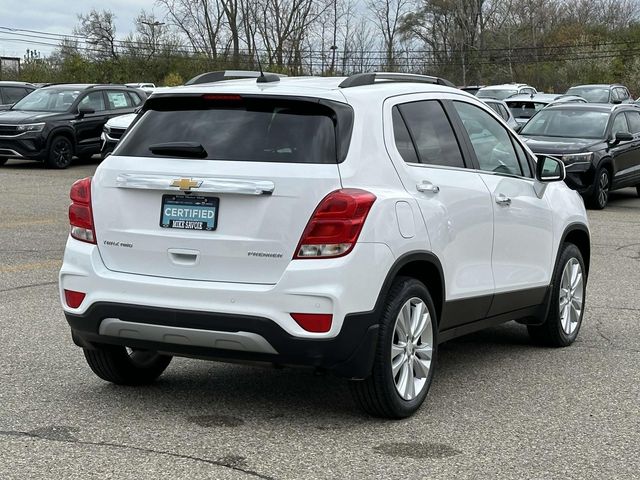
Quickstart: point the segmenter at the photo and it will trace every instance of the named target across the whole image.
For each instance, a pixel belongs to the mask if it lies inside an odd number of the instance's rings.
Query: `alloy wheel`
[[[68,141],[60,139],[52,146],[53,153],[53,157],[56,165],[60,166],[64,166],[68,165],[71,161],[72,157],[72,151]]]
[[[560,284],[559,303],[560,323],[565,334],[572,335],[580,323],[584,300],[584,282],[582,268],[578,260],[573,256],[565,265],[562,275]]]
[[[603,170],[599,178],[598,185],[598,202],[601,207],[606,206],[608,200],[609,188],[609,178],[607,170]]]
[[[393,380],[397,391],[404,400],[412,400],[418,396],[425,387],[431,366],[433,351],[433,329],[431,317],[426,303],[418,297],[413,297],[406,302],[400,310],[395,322],[391,350],[391,363]]]

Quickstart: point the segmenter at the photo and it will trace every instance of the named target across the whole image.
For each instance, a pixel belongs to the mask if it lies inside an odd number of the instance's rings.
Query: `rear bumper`
[[[65,314],[77,344],[89,348],[94,344],[104,343],[156,350],[182,356],[253,361],[321,367],[333,370],[340,375],[358,378],[366,376],[375,348],[378,316],[373,313],[385,279],[394,262],[394,257],[387,245],[374,243],[357,244],[353,251],[345,257],[323,260],[293,260],[276,285],[230,283],[166,278],[110,271],[105,267],[97,247],[69,238],[60,275],[60,295]],[[312,333],[301,328],[291,317],[292,312],[313,313],[331,313],[333,317],[331,329],[324,333]],[[70,308],[64,301],[63,289],[85,292],[87,296],[78,308]]]
[[[306,339],[292,336],[272,321],[266,318],[150,307],[112,303],[98,303],[92,305],[84,314],[76,315],[65,312],[75,344],[85,348],[93,348],[97,344],[113,344],[159,351],[168,354],[218,360],[261,362],[289,365],[317,367],[330,370],[339,375],[351,378],[365,378],[370,372],[375,352],[378,328],[377,317],[372,312],[347,315],[343,327],[337,336],[327,339]]]

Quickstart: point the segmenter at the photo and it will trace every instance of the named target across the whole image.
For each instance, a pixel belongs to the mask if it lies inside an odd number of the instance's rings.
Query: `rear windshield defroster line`
[[[266,97],[210,94],[203,96],[186,95],[151,98],[146,103],[142,114],[125,138],[114,151],[114,155],[158,158],[167,156],[165,152],[149,148],[154,145],[176,143],[201,145],[206,154],[201,157],[206,160],[321,164],[341,162],[346,156],[353,124],[353,111],[348,105],[327,100],[292,97]],[[193,158],[192,154],[181,156],[177,150],[175,157]]]

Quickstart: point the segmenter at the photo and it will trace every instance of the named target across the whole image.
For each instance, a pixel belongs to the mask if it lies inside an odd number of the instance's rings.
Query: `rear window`
[[[146,110],[129,134],[113,154],[122,156],[165,157],[160,153],[150,151],[151,145],[179,143],[199,144],[205,149],[202,159],[236,161],[297,163],[334,163],[338,161],[336,134],[337,119],[334,110],[316,101],[309,101],[256,98],[229,96],[223,97],[212,95],[212,100],[205,97],[182,97],[158,98],[147,101]],[[172,151],[170,157],[181,156]]]

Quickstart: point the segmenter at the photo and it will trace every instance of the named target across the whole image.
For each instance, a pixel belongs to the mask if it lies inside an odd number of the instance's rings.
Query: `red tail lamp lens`
[[[332,314],[321,314],[299,313],[290,313],[291,317],[306,331],[314,333],[325,333],[330,330],[332,322]]]
[[[64,291],[66,304],[71,308],[77,308],[80,306],[86,295],[85,293],[65,289]]]

